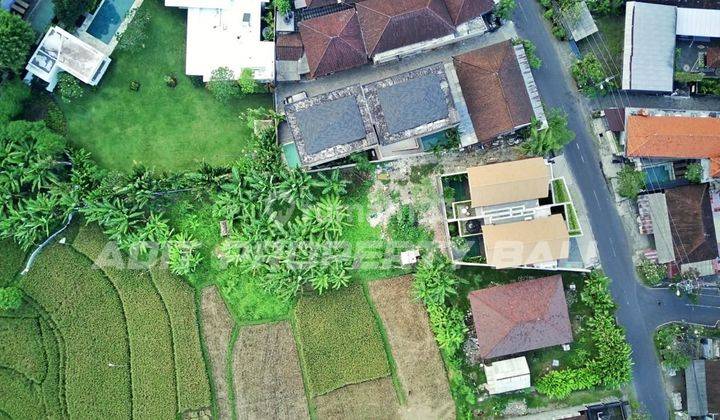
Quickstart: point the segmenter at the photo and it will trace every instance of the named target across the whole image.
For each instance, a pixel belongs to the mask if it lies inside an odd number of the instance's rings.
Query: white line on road
[[[600,206],[600,202],[596,191],[594,190],[593,189],[593,194],[598,205],[599,206]]]
[[[692,307],[696,307],[709,308],[720,309],[720,306],[707,305],[693,304],[686,304],[686,306]]]

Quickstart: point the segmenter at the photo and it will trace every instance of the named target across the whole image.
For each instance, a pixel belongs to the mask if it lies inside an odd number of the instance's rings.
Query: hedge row
[[[131,405],[130,374],[127,366],[129,353],[127,331],[121,302],[114,287],[100,271],[92,269],[86,258],[65,245],[51,245],[39,256],[30,272],[21,279],[20,286],[47,312],[63,336],[66,357],[65,370],[66,394],[68,413],[71,417],[116,418],[129,418],[132,413]],[[109,362],[119,366],[112,368]]]
[[[180,413],[191,410],[212,406],[209,381],[201,349],[198,321],[196,315],[194,291],[186,282],[172,274],[169,270],[154,268],[151,272],[155,285],[164,302],[170,321],[173,337],[178,403],[178,408]]]
[[[42,343],[40,327],[36,318],[14,318],[0,317],[0,366],[12,369],[38,385],[44,380],[47,367]]]
[[[115,286],[121,299],[126,318],[130,349],[130,363],[132,379],[133,418],[174,418],[177,413],[177,406],[175,382],[175,370],[173,356],[173,345],[169,319],[162,301],[154,286],[149,272],[145,270],[120,269],[111,267],[101,267],[103,271]],[[108,242],[105,236],[95,224],[81,227],[72,246],[94,261]]]
[[[297,337],[311,395],[318,396],[343,386],[388,376],[391,372],[379,329],[370,307],[359,285],[353,285],[344,289],[327,292],[322,295],[305,296],[300,299],[295,310]]]
[[[39,386],[28,380],[18,373],[6,368],[0,368],[0,383],[2,387],[2,392],[0,392],[0,418],[3,412],[12,419],[35,419],[46,418],[43,402],[39,390]]]

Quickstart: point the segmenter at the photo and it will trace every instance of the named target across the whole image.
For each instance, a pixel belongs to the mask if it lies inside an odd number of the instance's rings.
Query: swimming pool
[[[285,159],[289,167],[296,168],[301,166],[300,162],[300,158],[295,143],[283,144],[282,148]]]
[[[647,167],[643,169],[646,174],[647,176],[647,184],[652,188],[657,188],[667,182],[671,181],[671,177],[667,166],[664,165],[660,166]]]
[[[109,44],[121,24],[125,19],[135,0],[104,0],[96,12],[86,32],[103,42]]]

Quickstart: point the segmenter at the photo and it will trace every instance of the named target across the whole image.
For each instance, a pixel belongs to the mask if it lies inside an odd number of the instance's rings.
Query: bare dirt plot
[[[237,416],[241,419],[294,419],[309,418],[309,414],[298,356],[292,331],[288,322],[278,322],[241,328],[233,352],[233,369]]]
[[[386,377],[379,379],[345,386],[339,389],[330,392],[315,399],[317,416],[318,420],[331,419],[397,419],[401,410],[391,378]]]
[[[229,398],[230,392],[228,387],[226,363],[228,354],[228,347],[231,337],[234,322],[216,286],[203,289],[201,299],[201,311],[204,340],[206,344],[211,364],[216,396],[220,418],[230,420],[232,411]]]
[[[413,300],[410,289],[412,276],[406,276],[393,279],[371,282],[368,287],[375,307],[385,327],[387,337],[397,368],[397,374],[406,396],[406,405],[401,408],[403,417],[430,418],[455,418],[455,406],[449,390],[446,374],[441,357],[429,325],[429,321],[425,310],[422,305]]]

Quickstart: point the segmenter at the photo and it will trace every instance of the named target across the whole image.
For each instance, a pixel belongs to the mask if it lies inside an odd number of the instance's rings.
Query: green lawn
[[[613,58],[614,64],[610,63],[609,73],[614,75],[617,71],[622,69],[624,41],[624,16],[608,16],[596,17],[595,21],[605,43],[605,47],[599,46],[600,39],[587,40],[582,43],[584,52],[599,49],[601,56],[604,60],[608,60],[609,56]]]
[[[360,285],[352,285],[341,290],[328,292],[320,296],[314,295],[301,297],[295,310],[296,336],[305,376],[309,386],[309,393],[313,396],[319,396],[345,385],[357,383],[388,376],[390,369],[381,334],[369,304],[364,295]]]
[[[84,97],[72,103],[62,105],[68,121],[68,136],[71,142],[87,149],[103,167],[126,171],[135,163],[167,170],[193,168],[203,161],[216,165],[229,163],[243,155],[248,144],[250,132],[237,116],[247,107],[271,106],[271,95],[255,95],[236,100],[228,104],[220,104],[204,88],[195,86],[185,74],[186,12],[180,9],[164,7],[161,1],[146,1],[142,6],[151,14],[151,21],[147,28],[148,38],[144,49],[134,53],[116,52],[112,57],[112,62],[100,85],[87,91]],[[165,86],[164,76],[171,74],[177,76],[178,84],[175,89]],[[141,87],[138,92],[130,91],[129,85],[132,80],[140,82]]]

